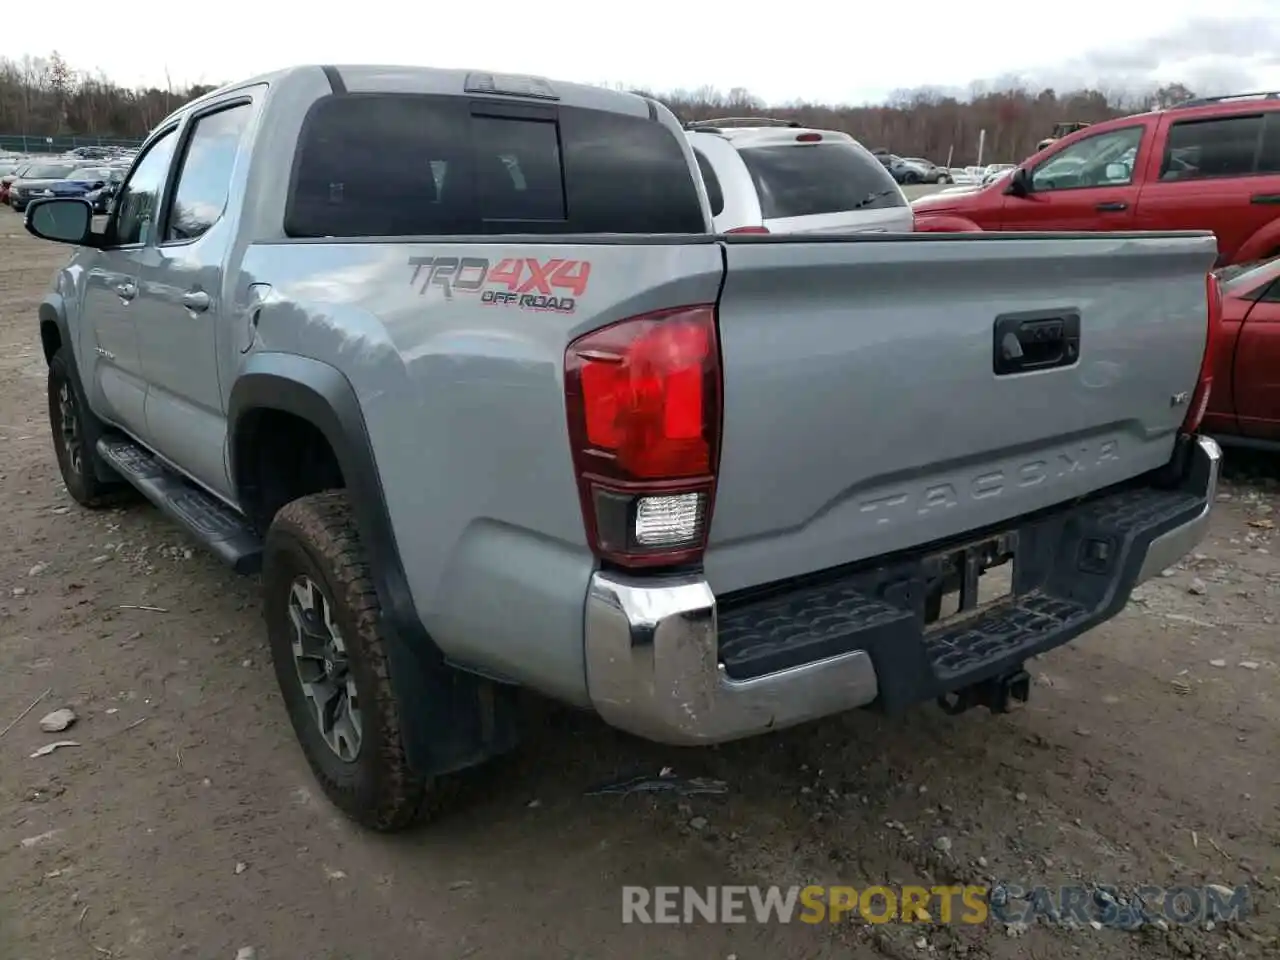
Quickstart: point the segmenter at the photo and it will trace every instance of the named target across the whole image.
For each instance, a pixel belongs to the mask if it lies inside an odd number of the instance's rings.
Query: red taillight
[[[768,227],[762,226],[746,226],[734,228],[725,231],[726,234],[770,234]]]
[[[588,542],[600,557],[628,566],[653,566],[697,561],[704,550],[711,512],[719,452],[721,375],[714,306],[702,305],[665,310],[625,320],[585,335],[569,345],[565,359],[565,384],[569,429]]]
[[[1194,433],[1199,426],[1207,409],[1212,389],[1215,358],[1218,343],[1220,339],[1223,320],[1223,299],[1218,278],[1210,273],[1206,279],[1206,288],[1208,311],[1205,347],[1197,384],[1181,429],[1183,433]]]
[[[823,138],[821,134],[817,133],[804,133],[796,136],[796,141],[805,143],[816,142],[820,142]]]

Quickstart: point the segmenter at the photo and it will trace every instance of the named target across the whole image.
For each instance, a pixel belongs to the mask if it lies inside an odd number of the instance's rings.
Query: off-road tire
[[[344,491],[330,491],[297,499],[278,511],[266,535],[263,559],[264,609],[274,666],[286,708],[304,754],[325,795],[342,812],[365,827],[380,832],[398,832],[439,811],[443,796],[441,781],[415,776],[407,761],[402,734],[403,716],[390,682],[385,639],[380,624],[380,603],[347,496]],[[289,614],[290,590],[299,576],[309,577],[327,596],[355,683],[361,718],[360,749],[352,761],[343,761],[327,744],[301,684],[293,653],[294,632]]]
[[[62,479],[71,497],[80,505],[93,510],[115,505],[133,498],[134,488],[125,481],[104,481],[98,477],[98,470],[108,470],[95,449],[96,438],[103,432],[103,426],[89,409],[78,377],[68,355],[68,347],[59,348],[50,361],[47,376],[48,411],[52,440]],[[76,421],[77,440],[70,444],[64,431],[64,387]],[[75,465],[73,445],[79,445],[79,469]]]

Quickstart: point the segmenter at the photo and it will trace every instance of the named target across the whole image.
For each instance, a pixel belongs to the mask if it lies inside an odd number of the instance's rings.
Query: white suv
[[[913,232],[913,211],[898,184],[882,164],[853,138],[842,132],[805,128],[794,122],[749,118],[728,118],[688,123],[684,126],[705,183],[717,232],[808,233]]]

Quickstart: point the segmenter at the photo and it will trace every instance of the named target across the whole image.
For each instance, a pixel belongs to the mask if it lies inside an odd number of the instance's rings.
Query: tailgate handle
[[[1271,194],[1259,193],[1251,196],[1250,201],[1252,204],[1265,205],[1280,205],[1280,194]]]
[[[993,372],[998,376],[1069,366],[1078,361],[1080,345],[1080,315],[1073,311],[1036,311],[1032,312],[1005,314],[997,317],[994,324]]]

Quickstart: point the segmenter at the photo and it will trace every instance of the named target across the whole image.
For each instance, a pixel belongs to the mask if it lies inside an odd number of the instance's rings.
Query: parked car
[[[0,177],[0,201],[7,204],[10,203],[10,191],[12,183],[19,178],[32,164],[29,162],[22,162],[16,166],[13,172],[7,173]]]
[[[439,807],[441,779],[516,743],[520,686],[594,711],[615,727],[661,742],[690,745],[729,741],[866,705],[892,713],[925,702],[1002,712],[1030,691],[1024,664],[1121,612],[1135,587],[1194,549],[1209,524],[1221,460],[1217,444],[1196,434],[1220,320],[1208,233],[1107,237],[782,236],[717,233],[693,149],[672,112],[649,97],[540,79],[417,68],[303,66],[222,88],[184,105],[152,133],[100,232],[83,198],[35,199],[24,220],[33,235],[76,246],[38,310],[53,448],[70,498],[100,509],[134,486],[239,573],[261,569],[266,629],[285,708],[324,793],[343,811],[372,828],[392,831]]]
[[[80,161],[55,161],[53,162],[36,162],[24,169],[20,177],[11,182],[9,190],[9,201],[12,208],[21,213],[32,198],[38,196],[54,196],[55,186],[82,165]]]
[[[909,232],[912,228],[911,208],[900,188],[865,148],[844,132],[802,128],[793,122],[752,119],[707,120],[686,125],[686,136],[693,150],[710,201],[716,232],[800,233]]]
[[[903,158],[903,162],[918,168],[921,172],[922,178],[921,182],[933,184],[950,184],[954,182],[953,178],[949,169],[938,165],[924,158]]]
[[[1258,447],[1280,452],[1280,280],[1280,258],[1273,259],[1245,268],[1231,267],[1219,274],[1223,299],[1223,333],[1216,352],[1213,385],[1205,418],[1205,429],[1226,442]]]
[[[75,172],[67,179],[71,182],[78,182],[84,189],[79,193],[93,205],[94,213],[105,214],[112,198],[127,172],[127,168],[116,165],[94,168],[84,168]],[[76,188],[67,188],[60,191],[55,187],[55,193],[76,195]]]
[[[921,198],[912,203],[917,215],[917,229],[932,231],[973,230],[1070,230],[1091,231],[1144,230],[1210,230],[1218,237],[1218,265],[1253,262],[1280,253],[1280,94],[1198,99],[1159,111],[1093,124],[1051,144],[1016,169],[1009,179],[973,194]]]
[[[985,186],[1002,179],[1013,172],[1017,168],[1017,164],[1001,163],[988,164],[984,169],[981,176],[981,184]]]
[[[971,188],[979,186],[981,182],[982,172],[979,168],[963,167],[953,167],[948,170],[951,182],[956,188],[965,187]]]
[[[84,197],[94,203],[96,208],[103,191],[112,181],[114,177],[122,177],[114,168],[106,166],[81,166],[72,170],[63,178],[42,182],[45,195],[75,197]]]
[[[885,153],[877,153],[876,158],[899,184],[910,185],[931,182],[926,179],[930,172],[926,167],[893,154]]]

